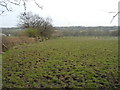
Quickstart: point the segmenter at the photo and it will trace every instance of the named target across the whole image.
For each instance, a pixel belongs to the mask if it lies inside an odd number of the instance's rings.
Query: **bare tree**
[[[52,33],[53,33],[54,29],[52,25],[52,19],[48,17],[47,19],[46,17],[46,19],[43,23],[41,27],[43,29],[38,31],[40,31],[40,35],[46,37],[50,38]],[[40,28],[39,27],[39,29],[40,29]]]
[[[43,18],[36,14],[34,15],[33,16],[32,12],[27,12],[26,15],[22,14],[22,12],[19,16],[19,19],[18,26],[24,28],[36,28],[40,26],[43,26],[41,25],[45,22]]]
[[[38,30],[38,35],[45,37],[48,37],[48,39],[51,35],[53,31],[52,20],[51,18],[47,18],[45,19],[36,14],[33,15],[32,12],[27,12],[26,15],[20,14],[19,18],[19,22],[18,25],[23,28],[33,28]]]
[[[8,12],[12,11],[12,10],[11,6],[14,5],[19,6],[23,6],[24,8],[24,15],[26,15],[26,11],[27,5],[26,7],[27,2],[31,1],[29,0],[0,0],[0,7],[4,8],[1,10],[0,11],[0,15],[4,14],[3,13],[8,11]],[[39,5],[36,1],[37,0],[33,0],[36,5],[41,9],[43,9],[43,7]]]

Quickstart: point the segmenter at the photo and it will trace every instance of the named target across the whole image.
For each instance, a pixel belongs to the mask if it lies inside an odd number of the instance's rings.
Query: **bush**
[[[29,37],[36,37],[38,34],[38,30],[33,28],[29,28],[25,30],[25,35],[27,35]]]

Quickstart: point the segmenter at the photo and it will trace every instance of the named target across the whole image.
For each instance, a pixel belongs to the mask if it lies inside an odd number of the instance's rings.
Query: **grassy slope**
[[[33,87],[37,87],[35,88],[44,87],[63,87],[90,88],[98,87],[99,88],[110,87],[114,87],[118,84],[117,77],[117,69],[118,62],[117,64],[118,56],[117,58],[118,53],[117,52],[118,50],[117,45],[118,47],[117,40],[113,39],[104,39],[84,38],[79,38],[75,37],[77,38],[65,38],[50,40],[40,43],[35,44],[18,46],[6,52],[3,56],[3,87],[26,87],[24,88]]]

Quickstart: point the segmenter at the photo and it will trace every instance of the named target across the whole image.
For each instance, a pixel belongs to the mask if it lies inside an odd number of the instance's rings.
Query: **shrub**
[[[38,30],[33,28],[29,28],[24,31],[26,36],[31,37],[36,37],[38,34]]]

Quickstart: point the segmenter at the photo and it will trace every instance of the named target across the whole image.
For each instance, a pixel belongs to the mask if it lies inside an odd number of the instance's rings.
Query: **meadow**
[[[118,42],[117,38],[111,37],[102,38],[86,37],[64,37],[60,38],[52,39],[42,42],[40,42],[32,44],[27,44],[14,46],[14,47],[4,53],[2,57],[3,61],[3,66],[2,70],[3,74],[2,80],[3,78],[3,88],[56,88],[116,88],[119,86],[118,77]]]

